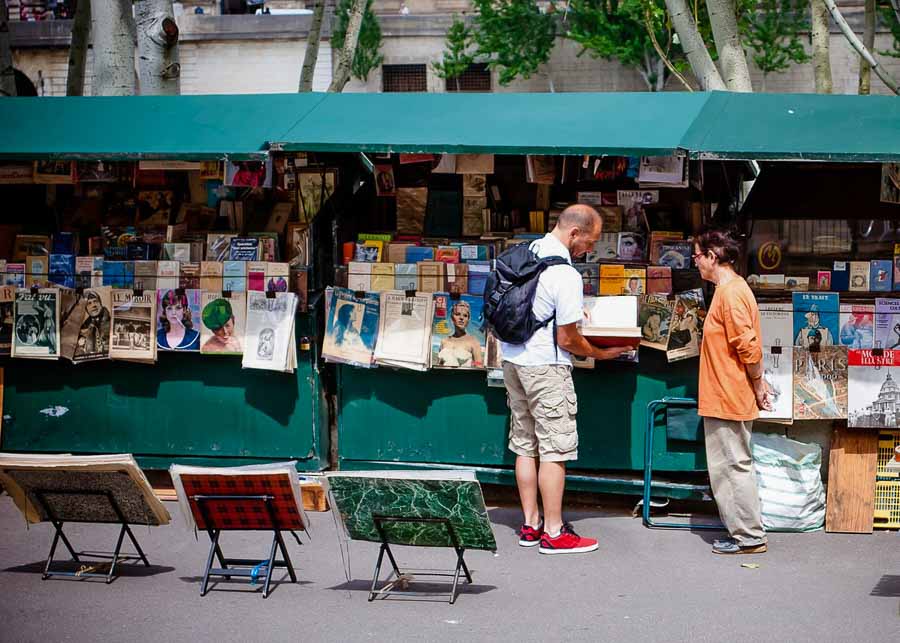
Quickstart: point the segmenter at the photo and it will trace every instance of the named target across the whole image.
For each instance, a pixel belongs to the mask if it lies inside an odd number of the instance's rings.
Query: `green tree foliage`
[[[381,65],[384,56],[380,53],[382,42],[382,35],[379,22],[372,9],[372,0],[368,0],[360,30],[358,41],[351,68],[352,76],[365,81],[369,73]],[[349,20],[349,12],[353,0],[339,0],[335,13],[336,20],[333,27],[330,41],[332,50],[336,51],[343,47]]]
[[[900,19],[889,1],[879,3],[878,9],[880,18],[883,24],[889,28],[893,36],[893,44],[891,49],[879,51],[880,54],[892,57],[900,58]]]
[[[543,13],[533,0],[473,0],[472,4],[477,12],[473,33],[476,46],[475,55],[499,71],[499,82],[505,85],[520,77],[526,79],[536,73],[540,66],[547,62],[554,46],[556,33],[556,22],[552,12]]]
[[[443,53],[442,60],[433,64],[434,71],[441,79],[455,79],[462,75],[475,60],[475,55],[469,51],[473,44],[473,34],[462,19],[456,16],[448,32],[445,49]]]
[[[590,55],[608,60],[616,60],[623,65],[637,69],[650,91],[662,91],[670,74],[653,44],[651,32],[667,58],[678,68],[685,66],[680,47],[672,43],[672,31],[667,22],[664,3],[660,0],[572,0],[569,5],[567,37],[581,45]]]
[[[751,52],[753,62],[764,75],[786,71],[792,64],[801,64],[810,60],[799,32],[809,30],[809,23],[806,14],[807,2],[799,0],[741,0],[739,7],[739,20],[744,42]]]

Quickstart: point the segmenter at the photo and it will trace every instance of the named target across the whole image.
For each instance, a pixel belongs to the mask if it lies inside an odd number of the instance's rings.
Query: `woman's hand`
[[[754,393],[758,409],[766,411],[770,411],[774,408],[770,398],[772,392],[767,382],[761,376],[760,378],[752,380]]]

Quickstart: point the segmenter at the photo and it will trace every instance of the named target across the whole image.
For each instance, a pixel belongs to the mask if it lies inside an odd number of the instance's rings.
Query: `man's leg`
[[[517,455],[515,468],[517,487],[526,525],[536,528],[540,526],[540,514],[538,504],[538,469],[537,458],[533,457]],[[545,467],[541,467],[540,471],[542,476]],[[542,487],[542,496],[545,497]]]
[[[540,464],[538,481],[544,510],[545,531],[554,536],[559,533],[563,523],[562,516],[562,503],[564,492],[566,467],[565,462],[555,462],[545,461]]]

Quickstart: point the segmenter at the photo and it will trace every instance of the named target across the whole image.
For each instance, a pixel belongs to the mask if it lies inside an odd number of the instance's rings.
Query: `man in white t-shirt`
[[[562,518],[562,501],[565,483],[566,462],[577,459],[578,438],[576,425],[577,399],[571,375],[571,354],[603,360],[614,358],[631,349],[627,346],[601,349],[593,346],[578,332],[577,323],[583,319],[583,285],[581,275],[572,265],[572,257],[582,255],[594,246],[601,233],[602,219],[593,208],[581,204],[568,207],[561,214],[553,231],[532,243],[531,248],[539,257],[562,256],[568,263],[549,267],[540,275],[532,310],[540,322],[555,317],[554,321],[541,328],[524,344],[502,344],[504,378],[511,413],[509,447],[516,455],[516,479],[524,515],[524,523],[519,532],[519,544],[523,546],[540,545],[539,552],[549,554],[589,552],[598,548],[597,540],[578,536]],[[542,522],[538,508],[538,490],[543,501],[544,517]]]

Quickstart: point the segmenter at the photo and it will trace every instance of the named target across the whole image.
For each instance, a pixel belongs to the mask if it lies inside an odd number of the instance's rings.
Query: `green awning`
[[[894,97],[779,94],[697,93],[662,93],[330,94],[201,95],[161,97],[0,98],[0,159],[33,158],[88,159],[173,159],[258,158],[270,150],[352,152],[663,155],[683,150],[695,158],[732,159],[790,159],[858,162],[900,160],[900,99]]]
[[[900,161],[900,97],[879,96],[801,94],[759,94],[712,92],[700,115],[681,142],[681,147],[690,151],[693,157],[712,159],[777,160],[809,160],[855,162]]]
[[[278,141],[287,150],[320,151],[361,151],[443,153],[664,155],[673,153],[705,105],[709,94],[673,93],[573,93],[483,94],[469,93],[411,94],[331,94]]]
[[[267,154],[267,143],[287,131],[323,99],[323,94],[291,94],[287,95],[192,95],[168,96],[0,98],[0,158],[53,159],[106,159],[115,160],[160,159],[201,160],[227,157],[239,159],[263,157]]]

